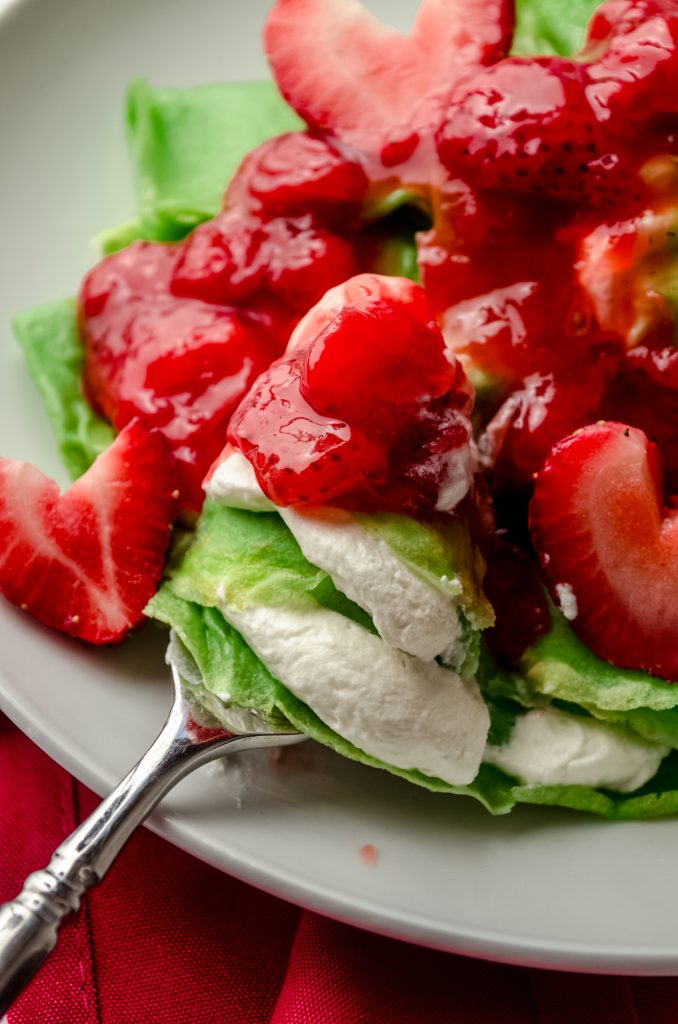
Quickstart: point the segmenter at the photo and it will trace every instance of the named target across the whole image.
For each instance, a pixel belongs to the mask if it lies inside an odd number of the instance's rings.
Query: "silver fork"
[[[235,736],[220,728],[205,728],[194,719],[192,705],[187,701],[178,671],[173,665],[174,701],[165,725],[157,738],[140,760],[102,803],[56,850],[48,866],[28,876],[20,895],[0,908],[0,1018],[4,1014],[50,954],[56,944],[61,923],[79,908],[83,895],[101,880],[131,835],[175,784],[195,769],[225,754],[293,744],[305,738],[299,733],[252,732]],[[256,713],[252,712],[252,725],[257,728]]]

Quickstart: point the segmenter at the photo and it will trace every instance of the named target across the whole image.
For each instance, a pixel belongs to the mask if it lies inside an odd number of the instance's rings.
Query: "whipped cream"
[[[235,607],[224,598],[219,606],[226,619],[237,629],[271,672],[330,727],[365,753],[390,765],[404,769],[415,769],[458,786],[472,782],[481,763],[489,726],[489,715],[476,682],[463,679],[434,661],[424,662],[396,649],[344,616],[323,608],[286,609],[261,606]]]
[[[408,567],[375,532],[365,529],[350,513],[335,509],[304,510],[277,508],[308,561],[327,572],[339,590],[370,614],[376,629],[386,643],[424,660],[430,660],[440,656],[453,667],[459,667],[465,656],[461,625],[455,601],[460,585],[456,580],[441,580],[440,588],[428,583]],[[217,468],[205,489],[210,497],[229,506],[259,511],[275,509],[260,489],[251,465],[240,452],[233,452]]]
[[[233,449],[214,469],[204,486],[206,495],[219,503],[235,508],[258,512],[277,511],[277,507],[264,493],[258,483],[254,470],[249,462],[240,451]]]
[[[624,793],[631,792],[643,785],[655,775],[663,758],[668,754],[669,748],[644,739],[621,727],[549,708],[530,711],[518,717],[508,742],[501,746],[488,745],[483,759],[528,785],[579,785],[604,788]]]

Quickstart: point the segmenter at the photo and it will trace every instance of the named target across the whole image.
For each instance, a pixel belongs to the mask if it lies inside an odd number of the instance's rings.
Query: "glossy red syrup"
[[[484,409],[498,413],[485,446],[503,479],[524,486],[562,430],[600,414],[611,360],[620,361],[639,338],[650,350],[671,344],[675,319],[672,304],[656,296],[645,215],[676,206],[678,173],[671,162],[678,146],[678,104],[669,85],[678,78],[678,6],[674,0],[608,0],[595,14],[585,52],[577,59],[508,57],[512,6],[499,0],[479,0],[461,17],[449,12],[443,25],[431,5],[423,6],[412,38],[390,37],[416,96],[392,84],[380,35],[367,25],[361,47],[347,35],[340,66],[329,52],[309,66],[307,40],[313,26],[295,20],[293,8],[275,7],[266,41],[281,88],[312,128],[269,141],[248,156],[226,193],[224,211],[176,246],[138,245],[96,267],[83,286],[80,317],[87,348],[86,383],[99,409],[118,427],[140,414],[167,434],[179,462],[185,505],[200,507],[200,477],[221,449],[228,421],[257,376],[282,354],[293,327],[327,290],[366,268],[362,234],[399,189],[430,214],[431,227],[417,236],[422,283],[448,348],[483,389]],[[311,357],[294,352],[271,368],[238,411],[232,430],[274,499],[282,504],[343,502],[353,508],[415,510],[434,504],[441,480],[441,451],[462,443],[440,406],[464,389],[459,383],[441,386],[427,361],[421,326],[391,326],[396,314],[384,304],[378,315],[350,309]],[[346,29],[341,9],[327,8],[324,41],[325,48]],[[611,374],[621,391],[638,383],[634,367]],[[656,154],[665,154],[669,171],[646,173]],[[329,65],[341,75],[342,89],[327,88]],[[476,18],[476,33],[469,37],[467,17]],[[456,40],[452,64],[447,37]]]
[[[369,297],[359,304],[343,308],[312,336],[306,346],[294,349],[264,372],[231,421],[228,439],[248,457],[266,494],[278,505],[333,505],[350,509],[415,513],[435,507],[448,476],[447,454],[467,450],[470,432],[471,391],[460,364],[447,358],[442,336],[434,321],[418,319],[391,298]]]
[[[177,244],[138,243],[106,259],[85,278],[80,295],[80,322],[86,349],[85,384],[95,406],[118,430],[136,416],[162,431],[170,443],[177,460],[182,508],[199,512],[203,498],[201,483],[207,470],[223,446],[230,416],[255,379],[283,349],[299,315],[312,306],[330,287],[351,276],[357,267],[351,243],[314,223],[312,217],[275,218],[265,222],[234,209],[196,229],[185,242]]]

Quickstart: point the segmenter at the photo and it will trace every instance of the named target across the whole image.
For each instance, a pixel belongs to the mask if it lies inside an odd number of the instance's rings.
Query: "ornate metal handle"
[[[184,698],[180,679],[174,671],[175,700],[165,726],[149,750],[113,791],[55,852],[48,867],[29,876],[21,893],[13,900],[0,908],[0,1018],[4,1014],[55,947],[61,923],[79,908],[83,895],[100,881],[133,832],[177,782],[195,768],[229,751],[233,752],[296,743],[301,737],[297,733],[277,734],[262,732],[237,737],[222,730],[202,727],[193,720],[191,707]]]
[[[100,879],[85,864],[75,871],[65,869],[61,856],[56,853],[48,868],[31,874],[26,881],[22,892],[12,901],[0,908],[0,1014],[4,1014],[56,945],[59,928],[63,920],[79,908],[83,893]]]

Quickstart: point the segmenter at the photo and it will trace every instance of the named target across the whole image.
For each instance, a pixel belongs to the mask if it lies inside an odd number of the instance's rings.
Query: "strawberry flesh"
[[[172,524],[176,512],[175,469],[173,455],[163,437],[136,422],[125,428],[106,452],[99,457],[87,473],[61,495],[57,484],[30,464],[0,458],[0,590],[6,598],[48,626],[95,644],[115,643],[140,621],[161,577]]]
[[[674,600],[678,583],[678,511],[664,508],[658,451],[641,430],[618,423],[607,422],[588,427],[558,443],[538,476],[530,511],[532,537],[553,597],[560,602],[566,593],[571,626],[577,635],[598,656],[620,667],[646,671],[669,681],[678,681],[678,606]]]

